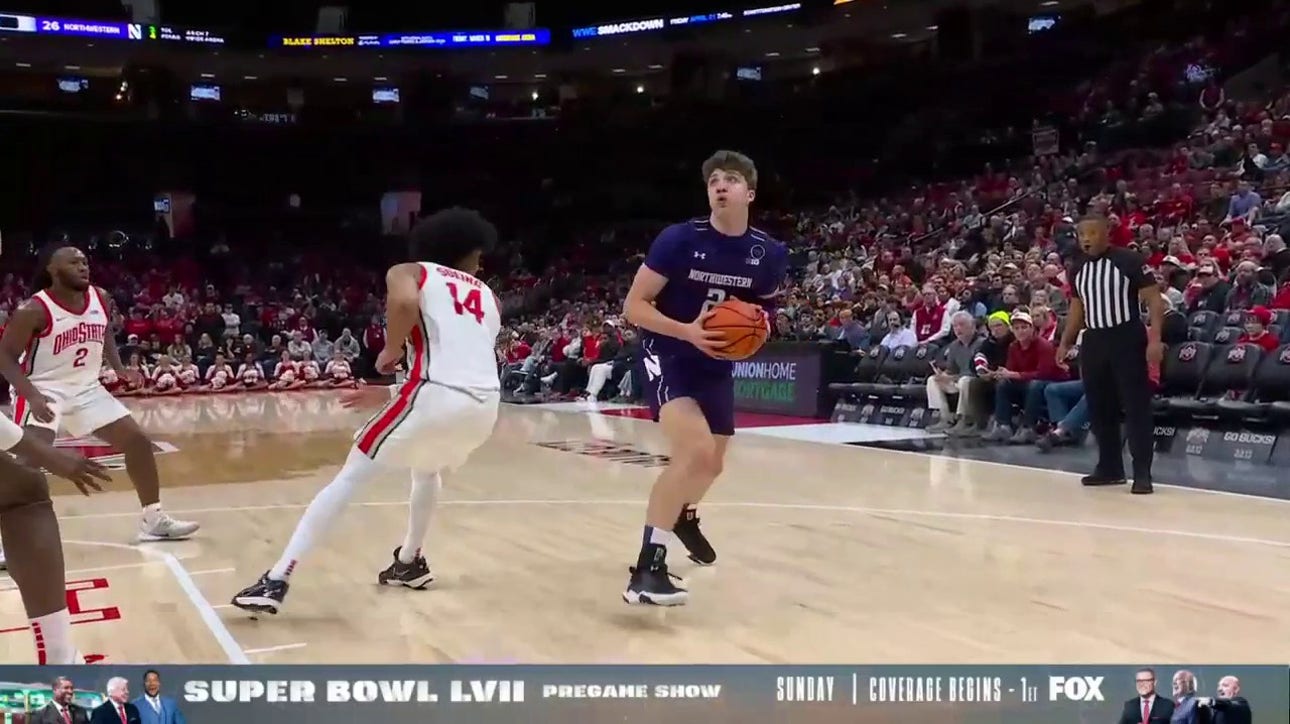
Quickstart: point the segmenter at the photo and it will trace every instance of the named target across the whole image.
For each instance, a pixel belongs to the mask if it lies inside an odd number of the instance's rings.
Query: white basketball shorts
[[[32,416],[30,406],[24,398],[16,398],[14,404],[14,421],[20,426],[29,426],[52,430],[57,433],[60,428],[75,437],[82,437],[130,415],[129,410],[100,384],[96,383],[77,390],[46,389],[41,392],[52,401],[50,406],[55,418],[50,422],[42,422]]]
[[[497,420],[500,394],[497,390],[463,390],[429,382],[401,386],[395,396],[358,431],[354,437],[356,449],[384,467],[405,468],[429,472],[452,471],[464,464],[469,456],[491,436]]]

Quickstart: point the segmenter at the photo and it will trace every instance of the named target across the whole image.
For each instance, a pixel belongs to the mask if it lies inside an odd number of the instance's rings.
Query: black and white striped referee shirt
[[[1154,277],[1146,266],[1144,257],[1129,249],[1112,247],[1099,257],[1091,257],[1079,252],[1072,268],[1072,291],[1083,302],[1086,328],[1095,330],[1117,327],[1131,322],[1142,323],[1138,293],[1141,289],[1155,285]]]

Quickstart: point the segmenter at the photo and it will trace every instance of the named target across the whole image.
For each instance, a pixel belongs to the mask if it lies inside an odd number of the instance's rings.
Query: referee
[[[1110,248],[1107,219],[1089,215],[1078,224],[1079,249],[1071,269],[1072,290],[1069,317],[1056,358],[1062,362],[1081,331],[1085,330],[1079,356],[1091,427],[1098,444],[1098,461],[1093,473],[1081,479],[1086,487],[1125,484],[1120,421],[1123,412],[1133,465],[1134,481],[1131,489],[1134,494],[1152,494],[1153,426],[1148,362],[1159,366],[1164,354],[1160,335],[1165,304],[1141,254],[1124,248]],[[1150,326],[1142,324],[1139,300],[1149,309]]]

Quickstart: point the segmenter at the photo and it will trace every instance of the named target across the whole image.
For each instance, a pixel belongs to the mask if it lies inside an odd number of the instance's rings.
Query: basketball
[[[763,308],[757,305],[733,299],[729,299],[715,306],[712,315],[704,323],[705,330],[718,331],[724,335],[724,343],[718,350],[718,356],[723,359],[732,360],[742,360],[753,356],[765,343],[769,335],[767,316]]]

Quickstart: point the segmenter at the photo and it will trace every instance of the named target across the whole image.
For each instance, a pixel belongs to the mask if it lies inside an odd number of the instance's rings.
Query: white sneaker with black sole
[[[141,542],[185,540],[193,535],[200,527],[199,523],[172,518],[169,514],[158,508],[144,509],[139,522],[137,540]]]
[[[393,586],[402,586],[416,590],[422,590],[434,581],[434,576],[430,570],[426,559],[418,554],[411,563],[403,563],[398,558],[401,546],[393,551],[394,562],[377,576],[379,584]]]

